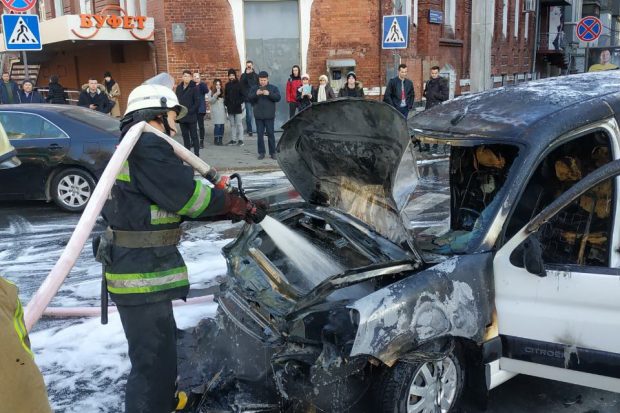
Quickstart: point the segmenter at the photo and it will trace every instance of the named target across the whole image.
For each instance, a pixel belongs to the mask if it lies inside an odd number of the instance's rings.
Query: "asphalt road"
[[[26,302],[47,274],[67,241],[80,216],[61,212],[54,205],[37,202],[14,202],[0,204],[0,273],[17,283],[21,290],[21,297]],[[518,376],[491,392],[487,412],[494,413],[515,413],[519,412],[538,413],[620,413],[620,398],[618,394],[525,376]],[[98,305],[98,280],[100,268],[92,260],[90,252],[85,249],[75,270],[55,300],[56,304],[69,305]],[[46,365],[43,371],[50,390],[50,398],[56,401],[57,412],[73,412],[71,396],[78,398],[77,394],[86,394],[97,404],[97,392],[104,388],[98,386],[89,392],[76,393],[68,396],[62,374],[66,374],[65,380],[76,381],[75,373],[61,373],[65,370],[54,369]],[[269,186],[283,181],[281,176],[270,174],[263,177],[249,177],[249,187]],[[57,330],[74,325],[76,321],[39,323],[36,330],[45,334],[45,330]],[[110,397],[121,397],[118,392],[122,389],[123,376],[112,378],[116,390]],[[473,406],[464,406],[462,412],[484,412],[480,408]],[[118,411],[116,407],[99,406],[95,411],[106,412]],[[85,371],[83,380],[88,381],[93,375]],[[188,266],[197,255],[189,253]],[[61,359],[54,362],[62,365],[70,360]],[[226,231],[226,227],[219,227],[218,232]],[[194,237],[200,237],[201,232],[195,232]],[[101,231],[101,224],[95,229]],[[110,381],[102,381],[101,386]],[[191,238],[188,245],[194,242]]]

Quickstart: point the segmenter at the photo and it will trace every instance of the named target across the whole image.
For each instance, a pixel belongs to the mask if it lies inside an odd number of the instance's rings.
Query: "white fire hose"
[[[29,332],[44,313],[47,307],[60,288],[65,279],[75,264],[84,246],[109,195],[117,176],[139,138],[143,132],[152,132],[166,140],[173,148],[176,155],[191,166],[203,176],[219,187],[227,184],[214,169],[197,156],[170,137],[145,122],[140,122],[130,128],[121,141],[111,158],[93,192],[67,245],[56,263],[42,284],[31,299],[25,309],[25,323]],[[59,315],[72,313],[76,317],[79,313],[80,309],[72,309],[55,308],[49,312]],[[82,314],[86,316],[99,314],[99,307],[94,314],[92,309],[85,307]],[[196,302],[196,298],[187,302]]]

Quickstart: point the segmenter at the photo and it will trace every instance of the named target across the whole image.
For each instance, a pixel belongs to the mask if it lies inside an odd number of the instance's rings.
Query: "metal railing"
[[[544,32],[539,34],[538,43],[538,51],[563,52],[566,46],[567,46],[565,32]]]
[[[65,90],[68,96],[68,103],[72,105],[77,105],[79,99],[80,92],[81,91],[68,89],[69,90]],[[42,95],[44,99],[47,98],[47,97],[49,90],[48,88],[37,88],[37,92],[38,90]]]

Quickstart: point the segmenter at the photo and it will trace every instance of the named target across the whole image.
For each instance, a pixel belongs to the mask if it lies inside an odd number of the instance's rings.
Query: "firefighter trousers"
[[[169,413],[175,410],[176,405],[175,398],[177,371],[176,328],[171,300],[147,304],[132,306],[117,306],[123,327],[128,343],[129,358],[131,362],[131,371],[127,380],[125,400],[125,413]]]

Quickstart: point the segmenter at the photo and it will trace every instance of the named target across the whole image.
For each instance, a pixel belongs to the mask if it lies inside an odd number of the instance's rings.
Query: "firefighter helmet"
[[[176,110],[177,114],[177,119],[184,117],[187,113],[187,108],[179,103],[177,96],[170,88],[161,85],[153,84],[144,84],[134,89],[128,97],[127,108],[125,113],[125,117],[134,112],[147,109],[159,109]]]

